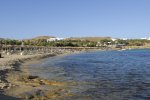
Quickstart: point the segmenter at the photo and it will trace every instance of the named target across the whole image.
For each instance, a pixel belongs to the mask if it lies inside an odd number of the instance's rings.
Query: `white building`
[[[116,41],[118,39],[112,38],[111,39],[112,41]]]
[[[149,38],[140,38],[143,40],[150,40],[150,36]]]
[[[150,36],[149,38],[146,40],[150,40]]]
[[[55,38],[58,40],[64,40],[64,38]]]
[[[63,40],[65,38],[56,38],[55,37],[47,39],[47,42],[55,41],[59,40]]]
[[[123,38],[122,40],[129,40],[127,38]]]
[[[143,40],[147,40],[147,38],[140,38]]]

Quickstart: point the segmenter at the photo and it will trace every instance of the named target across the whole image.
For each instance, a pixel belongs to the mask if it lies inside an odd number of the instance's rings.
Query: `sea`
[[[76,84],[68,86],[71,92],[76,95],[70,97],[66,97],[66,99],[64,100],[150,100],[150,49],[136,49],[132,50],[122,50],[116,51],[118,50],[106,51],[84,52],[77,54],[72,54],[63,56],[59,56],[47,58],[43,60],[38,63],[28,65],[31,70],[33,75],[37,75],[43,78],[56,81],[63,82],[75,82]]]

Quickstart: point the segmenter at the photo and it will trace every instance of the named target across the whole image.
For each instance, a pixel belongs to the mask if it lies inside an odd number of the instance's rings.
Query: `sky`
[[[19,39],[30,38],[38,36],[44,36],[49,35],[47,36],[65,37],[63,38],[70,37],[82,37],[93,36],[91,37],[100,36],[108,36],[116,38],[137,38],[150,37],[150,0],[0,0],[0,37],[9,38]]]

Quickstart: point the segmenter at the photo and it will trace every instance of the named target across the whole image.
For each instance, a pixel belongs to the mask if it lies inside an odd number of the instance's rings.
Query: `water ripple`
[[[43,74],[44,78],[46,75],[48,79],[55,79],[55,80],[59,79],[59,81],[68,81],[72,80],[78,82],[78,85],[72,87],[71,90],[77,92],[75,92],[76,96],[72,98],[67,97],[70,100],[89,100],[142,100],[150,100],[150,50],[146,49],[142,49],[144,50],[126,50],[121,52],[117,51],[105,51],[97,52],[83,53],[75,55],[71,55],[59,58],[56,57],[52,59],[52,58],[45,60],[44,64],[38,68],[45,67],[43,68],[47,70],[41,70]]]

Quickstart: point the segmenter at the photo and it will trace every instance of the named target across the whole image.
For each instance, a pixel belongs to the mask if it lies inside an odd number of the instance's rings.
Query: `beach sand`
[[[0,58],[0,91],[1,97],[7,97],[9,98],[5,100],[9,100],[10,97],[13,97],[26,100],[30,99],[35,100],[45,100],[49,99],[56,100],[62,100],[66,97],[72,97],[74,94],[69,91],[70,86],[76,86],[77,83],[75,82],[61,82],[49,80],[41,78],[38,76],[32,76],[30,72],[29,74],[28,67],[28,65],[34,63],[40,62],[43,58],[52,57],[57,55],[62,56],[70,54],[72,54],[90,51],[96,51],[94,50],[71,51],[67,50],[68,51],[65,51],[57,53],[42,54],[28,55],[2,55],[3,58]]]
[[[4,58],[0,58],[0,91],[0,100],[11,100],[20,99],[29,100],[27,99],[39,100],[44,99],[42,100],[53,99],[61,99],[65,97],[66,96],[72,96],[67,86],[72,85],[74,85],[74,83],[60,82],[53,81],[45,79],[43,79],[37,76],[31,76],[29,72],[28,71],[28,67],[27,69],[28,64],[38,62],[42,59],[47,57],[51,57],[59,54],[37,54],[35,55],[6,55],[2,57]],[[62,54],[64,55],[63,52]],[[69,53],[64,53],[67,54]]]

